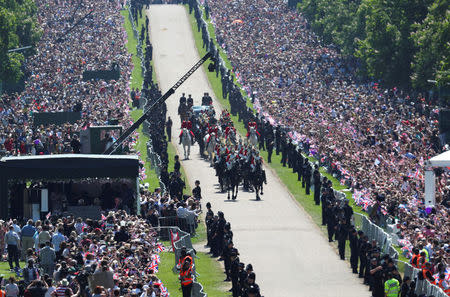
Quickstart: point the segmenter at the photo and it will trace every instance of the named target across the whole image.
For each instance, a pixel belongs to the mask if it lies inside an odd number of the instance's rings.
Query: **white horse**
[[[213,164],[213,161],[216,144],[216,136],[214,132],[210,134],[205,135],[204,142],[207,144],[206,149],[210,161],[210,165],[212,168]],[[208,140],[209,137],[209,142]]]
[[[251,146],[256,147],[258,143],[258,138],[256,130],[254,127],[250,127],[249,133],[248,142]]]
[[[189,159],[190,153],[190,149],[192,142],[192,136],[190,132],[187,128],[183,128],[181,136],[181,142],[183,146],[184,154],[185,159]]]

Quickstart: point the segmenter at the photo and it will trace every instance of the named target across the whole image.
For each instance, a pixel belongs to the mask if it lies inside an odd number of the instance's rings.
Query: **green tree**
[[[298,7],[307,18],[312,28],[322,39],[325,43],[337,45],[345,56],[354,56],[358,58],[362,66],[361,74],[381,80],[388,86],[398,85],[406,87],[410,86],[412,70],[411,65],[414,61],[417,48],[416,42],[412,35],[418,28],[418,24],[422,24],[428,12],[428,8],[435,2],[447,2],[436,8],[442,11],[448,11],[448,0],[336,0],[332,1],[320,0],[304,0]],[[444,65],[441,74],[445,77],[445,63],[436,63],[435,66]],[[444,17],[436,22],[445,23]],[[426,65],[421,71],[426,71]],[[448,15],[446,19],[448,25]]]
[[[29,46],[34,46],[38,42],[40,35],[40,31],[35,17],[37,10],[36,6],[33,0],[0,0],[0,80],[11,81],[18,81],[23,75],[21,68],[24,57],[23,52],[12,52],[8,53],[8,50],[20,47]],[[30,54],[32,51],[28,51]]]
[[[430,84],[426,80],[436,80],[439,86],[446,86],[450,81],[450,9],[450,0],[436,0],[430,7],[427,15],[424,21],[420,24],[416,26],[417,30],[412,36],[417,47],[412,66],[413,70],[412,77],[413,86],[417,88],[430,88]]]

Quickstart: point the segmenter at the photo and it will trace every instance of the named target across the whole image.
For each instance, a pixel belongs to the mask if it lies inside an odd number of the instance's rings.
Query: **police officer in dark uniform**
[[[248,275],[244,290],[243,289],[242,297],[260,297],[260,291],[259,287],[256,283],[255,281],[256,279],[255,273],[251,272]]]
[[[271,163],[271,159],[273,151],[274,144],[273,139],[268,139],[266,143],[266,147],[268,154],[268,163]]]
[[[182,93],[182,95],[179,100],[179,104],[182,105],[186,104],[186,100],[185,93]]]
[[[326,222],[327,226],[328,236],[329,242],[332,242],[333,240],[333,235],[335,234],[337,223],[335,211],[332,203],[331,202],[327,204],[327,207],[325,213]]]
[[[168,119],[166,123],[166,130],[168,138],[169,143],[171,141],[171,137],[172,127],[173,123],[170,117],[168,117]]]
[[[288,152],[287,156],[288,160],[288,166],[289,168],[293,168],[293,172],[295,173],[294,164],[296,156],[295,151],[295,146],[292,142],[292,139],[289,138],[288,143]]]
[[[296,166],[297,178],[298,181],[301,181],[303,176],[303,168],[304,158],[302,154],[300,147],[297,152],[297,159],[296,157],[297,162]]]
[[[345,260],[345,244],[349,234],[349,227],[346,223],[346,219],[342,219],[339,223],[336,236],[338,241],[338,247],[340,258],[341,260]]]
[[[384,274],[382,265],[380,265],[379,260],[375,257],[374,256],[371,260],[370,269],[370,282],[372,289],[372,296],[375,297],[384,297],[384,285],[383,278]]]
[[[276,155],[279,155],[281,149],[282,135],[281,127],[278,125],[276,128],[275,133],[275,137],[276,151]]]
[[[349,235],[349,242],[351,255],[350,258],[350,262],[353,274],[357,274],[358,272],[358,262],[359,250],[358,246],[359,246],[358,234],[355,228],[353,226],[350,230]]]
[[[324,178],[324,188],[321,195],[322,216],[322,224],[323,226],[327,225],[326,217],[326,213],[328,206],[329,202],[330,204],[329,197],[329,192],[330,190],[328,186],[327,178],[325,176]]]
[[[223,281],[231,281],[231,253],[234,249],[234,246],[232,240],[228,240],[227,244],[223,251],[222,256],[224,262],[226,277],[227,278]]]
[[[286,167],[287,157],[288,153],[289,145],[286,140],[286,137],[282,137],[280,141],[281,141],[281,149],[282,155],[281,162],[283,167]]]
[[[239,297],[240,293],[239,276],[239,265],[240,261],[238,257],[238,253],[237,249],[233,249],[230,253],[231,264],[230,269],[230,273],[232,284],[232,296],[235,297]]]
[[[353,216],[353,210],[351,206],[349,206],[349,200],[347,199],[345,199],[343,209],[344,215],[347,225],[350,225],[352,216]]]
[[[318,165],[315,165],[315,169],[313,174],[314,186],[314,200],[316,205],[319,205],[320,203],[320,195],[322,182],[321,181],[321,176],[319,170]]]
[[[368,263],[367,262],[367,257],[368,245],[367,238],[364,233],[361,229],[358,233],[359,238],[358,241],[358,248],[360,265],[359,268],[359,278],[364,278]]]
[[[217,242],[215,239],[217,233],[218,223],[218,219],[219,221],[218,215],[215,215],[212,220],[210,226],[210,236],[209,243],[210,241],[209,247],[210,245],[210,250],[209,254],[216,255],[218,254],[217,250],[218,250],[217,246]]]
[[[246,271],[244,270],[245,266],[245,264],[241,262],[239,264],[239,291],[240,297],[242,295],[245,288],[245,284],[247,280],[248,275]]]
[[[212,236],[211,231],[212,225],[214,222],[214,213],[211,209],[211,205],[208,201],[206,205],[207,209],[207,210],[205,218],[206,229],[207,237],[207,241],[206,245],[207,247],[211,247],[211,238]]]
[[[218,214],[218,219],[216,231],[214,236],[213,237],[216,247],[216,253],[213,254],[213,257],[217,257],[222,254],[222,251],[224,247],[224,236],[226,220],[225,221],[223,212],[219,211]]]
[[[311,169],[312,169],[309,163],[310,162],[306,162],[306,167],[303,174],[304,174],[304,178],[306,190],[306,195],[310,195],[311,179]]]
[[[189,94],[187,100],[188,109],[189,107],[190,109],[193,105],[194,100],[191,95],[192,94]]]

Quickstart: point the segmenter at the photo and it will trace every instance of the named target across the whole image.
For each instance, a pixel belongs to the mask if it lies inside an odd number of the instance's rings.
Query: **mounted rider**
[[[257,129],[257,123],[253,121],[254,122],[249,122],[248,124],[246,137],[249,137],[250,136],[250,132],[251,128],[255,128],[254,129],[259,138],[260,134]]]
[[[234,162],[236,162],[239,158],[236,154],[234,150],[229,154],[228,155],[226,159],[226,166],[228,170],[232,170],[231,169],[233,166]]]
[[[180,145],[182,141],[183,131],[184,133],[184,128],[187,129],[188,132],[191,136],[191,141],[193,146],[195,139],[194,133],[191,130],[186,127],[182,127],[182,129],[179,135],[179,143]]]
[[[192,130],[192,122],[189,120],[184,120],[181,125],[181,129],[185,128],[189,130]]]
[[[257,151],[252,152],[252,158],[251,156],[250,166],[253,173],[256,169],[257,165],[258,165],[262,166],[263,160],[261,156],[259,155],[259,151],[255,150]]]
[[[215,133],[215,135],[218,135],[218,127],[215,125],[209,125],[208,123],[208,134],[212,135],[210,134]]]
[[[231,132],[233,132],[235,136],[236,134],[236,129],[232,126],[227,126],[225,130],[225,136],[227,139]]]

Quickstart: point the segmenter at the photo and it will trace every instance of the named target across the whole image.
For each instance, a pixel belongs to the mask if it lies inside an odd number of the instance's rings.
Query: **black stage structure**
[[[134,203],[135,207],[134,211],[140,212],[139,193],[139,160],[137,155],[104,155],[82,154],[62,154],[60,155],[53,155],[6,157],[0,159],[0,218],[6,219],[11,217],[11,209],[22,209],[22,214],[27,198],[20,197],[20,193],[24,192],[29,184],[35,182],[50,182],[55,181],[71,183],[75,180],[80,181],[91,180],[94,184],[97,179],[105,181],[121,179],[126,180],[131,187],[134,194]],[[36,197],[34,203],[39,205],[39,211],[42,215],[51,210],[41,209],[46,202],[36,201]]]

